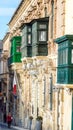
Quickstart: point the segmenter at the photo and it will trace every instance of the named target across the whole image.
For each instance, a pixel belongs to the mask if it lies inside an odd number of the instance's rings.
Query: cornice
[[[8,24],[9,25],[15,16],[22,5],[24,1],[25,0],[21,0],[20,4],[19,5],[15,11]]]
[[[44,9],[43,9],[45,5],[44,4],[42,1],[43,0],[30,0],[32,1],[28,0],[29,1],[25,0],[25,1],[22,5],[21,3],[21,7],[18,8],[16,13],[15,13],[13,18],[12,19],[9,24],[10,32],[16,33],[15,32],[20,29],[20,26],[24,23],[28,23],[32,21],[34,19],[36,19],[44,17],[44,12],[43,14]]]

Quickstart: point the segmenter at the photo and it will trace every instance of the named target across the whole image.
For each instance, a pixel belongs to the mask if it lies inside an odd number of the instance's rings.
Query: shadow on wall
[[[49,126],[47,130],[52,130],[51,126]]]

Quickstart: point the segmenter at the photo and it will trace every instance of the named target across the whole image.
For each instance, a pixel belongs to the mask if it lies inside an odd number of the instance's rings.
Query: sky
[[[1,41],[4,37],[6,33],[7,31],[8,33],[8,28],[9,28],[7,24],[8,24],[10,20],[18,6],[21,1],[22,0],[0,0],[0,39]]]

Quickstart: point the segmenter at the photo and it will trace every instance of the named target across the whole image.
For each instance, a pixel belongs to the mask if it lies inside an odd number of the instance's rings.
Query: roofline
[[[8,24],[6,25],[9,25],[13,19],[15,15],[18,11],[24,1],[25,0],[21,0],[20,4],[18,6],[15,11]]]
[[[11,32],[7,32],[4,37],[3,40],[3,42],[7,39],[10,33]]]

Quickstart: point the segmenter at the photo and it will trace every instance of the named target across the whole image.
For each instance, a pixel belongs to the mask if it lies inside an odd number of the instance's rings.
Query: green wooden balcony
[[[47,44],[48,38],[48,26],[49,18],[39,18],[41,19],[37,19],[33,21],[32,28],[32,56],[47,56],[48,54],[48,48]]]
[[[21,26],[22,32],[22,39],[21,46],[22,58],[26,57],[41,56],[47,56],[48,54],[48,48],[47,44],[48,38],[48,27],[49,19],[48,17],[44,18],[46,17],[38,19],[36,19],[32,20],[30,23],[24,24]]]
[[[73,35],[65,35],[61,37],[56,39],[55,42],[58,43],[58,60],[57,75],[57,83],[64,84],[73,84]]]
[[[48,54],[48,49],[47,44],[38,44],[33,46],[32,47],[32,56],[47,56]]]
[[[17,63],[21,62],[21,53],[17,54],[19,53],[15,54],[8,58],[8,66],[9,66],[13,63]]]

